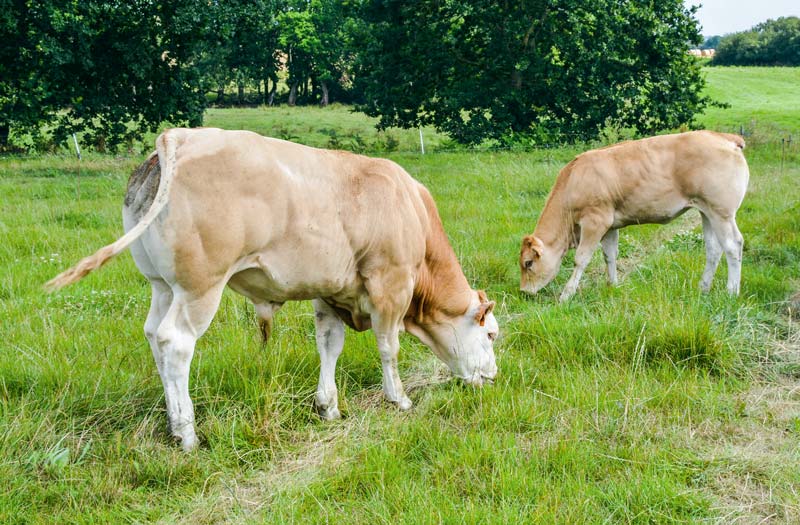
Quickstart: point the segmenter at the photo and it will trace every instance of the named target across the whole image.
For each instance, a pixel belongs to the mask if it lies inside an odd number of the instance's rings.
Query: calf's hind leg
[[[183,449],[190,452],[197,444],[197,438],[194,427],[194,411],[189,392],[189,374],[196,341],[207,329],[219,305],[224,285],[224,282],[203,293],[190,293],[176,286],[172,288],[173,296],[172,302],[157,330],[156,338],[163,357],[161,376],[164,385],[168,419],[172,435],[180,441]]]
[[[722,249],[714,231],[708,218],[703,212],[700,212],[702,220],[704,240],[706,255],[706,265],[700,281],[700,288],[702,292],[709,292],[711,288],[712,282],[722,254]]]
[[[725,254],[728,267],[727,291],[732,295],[738,295],[740,290],[741,268],[743,245],[743,238],[735,221],[735,217],[725,218],[715,216],[711,214],[707,214],[710,223],[714,233],[722,249]]]
[[[607,266],[608,280],[610,285],[615,286],[618,284],[616,264],[618,253],[619,229],[609,229],[600,241],[602,249]]]

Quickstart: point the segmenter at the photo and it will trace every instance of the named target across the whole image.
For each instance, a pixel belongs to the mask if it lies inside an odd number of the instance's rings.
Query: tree
[[[717,35],[707,37],[699,47],[701,49],[715,49],[718,47],[719,43],[723,36]]]
[[[641,3],[633,0],[426,0],[410,3],[399,0],[366,0],[363,13],[365,24],[357,42],[361,42],[356,69],[356,86],[365,102],[357,107],[369,115],[380,117],[379,127],[432,125],[463,143],[476,143],[486,139],[506,140],[521,135],[552,139],[592,138],[608,125],[634,128],[642,134],[692,123],[693,116],[709,102],[701,93],[705,81],[696,62],[686,53],[689,44],[701,43],[693,8],[687,10],[680,0]]]
[[[203,78],[204,91],[217,90],[217,103],[223,103],[224,88],[232,82],[236,84],[238,89],[237,103],[245,103],[244,96],[245,87],[252,85],[259,86],[264,83],[264,103],[271,104],[277,87],[277,71],[280,65],[277,56],[279,29],[276,15],[283,7],[282,0],[230,0],[225,2],[213,2],[208,7],[208,15],[211,20],[208,31],[204,38],[203,49],[198,66]]]
[[[800,66],[800,17],[782,17],[775,20],[769,20],[755,26],[750,30],[727,35],[720,40],[712,65],[793,66]]]
[[[315,99],[316,87],[320,92],[319,102],[322,106],[329,104],[332,88],[337,88],[340,93],[347,91],[347,86],[343,85],[343,81],[353,64],[353,50],[351,31],[355,24],[355,4],[348,1],[320,0],[299,0],[289,4],[286,11],[280,15],[279,20],[281,31],[280,42],[282,50],[287,58],[288,84],[290,88],[289,104],[294,105],[298,98],[298,89],[306,89],[310,80],[312,86],[311,93],[306,92],[302,94],[309,99]]]
[[[63,141],[71,132],[84,131],[89,139],[102,148],[107,145],[113,147],[140,136],[146,130],[154,131],[165,121],[197,125],[202,122],[204,99],[199,87],[199,74],[193,63],[205,32],[205,13],[202,4],[194,0],[133,0],[122,2],[51,0],[3,0],[0,26],[0,147],[10,131],[37,135],[43,125],[51,125],[53,141]]]

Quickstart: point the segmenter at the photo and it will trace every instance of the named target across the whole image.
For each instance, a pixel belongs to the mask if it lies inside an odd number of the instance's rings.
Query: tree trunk
[[[219,86],[216,92],[217,95],[216,102],[217,105],[220,105],[224,103],[224,90],[225,92],[224,86]]]
[[[299,83],[295,82],[291,85],[288,100],[288,104],[289,106],[293,106],[296,104],[298,87],[298,84]]]
[[[8,140],[10,132],[10,126],[6,123],[0,123],[0,150],[6,148],[8,145]]]
[[[327,85],[325,81],[320,81],[320,87],[322,92],[322,96],[320,104],[322,107],[326,107],[329,103],[329,91]]]
[[[269,106],[273,106],[274,104],[274,100],[276,95],[277,87],[277,79],[273,77],[272,83],[272,87],[269,93],[268,102],[267,102]]]
[[[239,82],[238,87],[238,103],[239,105],[243,105],[244,101],[244,84]]]

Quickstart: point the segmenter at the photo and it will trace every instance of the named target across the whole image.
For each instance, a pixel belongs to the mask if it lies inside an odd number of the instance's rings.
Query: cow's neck
[[[575,227],[573,218],[564,201],[562,188],[559,179],[546,202],[533,234],[545,245],[555,250],[565,252],[570,246]]]
[[[464,315],[469,308],[473,292],[463,272],[444,230],[435,205],[430,195],[423,191],[423,198],[428,215],[429,229],[426,240],[426,254],[418,273],[411,305],[406,317],[411,317],[418,323],[433,322],[441,316],[454,317]]]

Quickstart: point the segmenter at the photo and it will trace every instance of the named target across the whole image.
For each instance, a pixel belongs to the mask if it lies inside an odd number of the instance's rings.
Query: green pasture
[[[555,302],[572,266],[568,259],[557,281],[533,299],[519,294],[517,259],[521,235],[531,232],[556,173],[582,148],[577,146],[522,152],[444,152],[447,138],[425,129],[429,155],[418,154],[419,130],[374,132],[372,121],[343,107],[210,110],[205,125],[249,129],[321,147],[339,139],[341,148],[378,152],[397,161],[432,191],[448,234],[470,282],[494,298],[502,335],[495,347],[500,371],[495,385],[477,390],[452,380],[430,351],[408,335],[402,338],[401,374],[415,407],[403,414],[382,400],[380,362],[371,333],[348,332],[337,375],[343,420],[322,423],[311,409],[319,371],[310,304],[290,304],[278,314],[272,339],[262,347],[251,304],[228,292],[210,329],[198,344],[190,377],[201,447],[186,455],[168,439],[161,384],[142,330],[149,303],[149,287],[127,253],[73,287],[47,296],[41,283],[122,233],[120,212],[127,176],[143,156],[87,154],[81,164],[68,154],[0,158],[0,523],[717,523],[800,522],[800,334],[785,301],[800,285],[800,149],[796,142],[782,148],[780,138],[799,127],[800,103],[775,100],[799,70],[708,68],[709,92],[732,106],[708,111],[703,118],[709,127],[729,130],[751,115],[767,129],[745,149],[751,168],[750,189],[737,219],[745,240],[742,295],[734,300],[724,292],[726,269],[722,262],[711,294],[701,295],[696,287],[705,261],[698,215],[693,211],[667,226],[642,226],[621,232],[620,287],[607,287],[601,255],[597,254],[574,300],[564,305]],[[387,134],[400,143],[386,148]]]
[[[727,103],[730,107],[724,108],[709,108],[699,120],[710,129],[734,130],[738,133],[743,126],[746,133],[756,132],[763,139],[772,138],[776,135],[786,138],[792,133],[794,140],[800,139],[800,68],[782,67],[705,67],[708,84],[706,93],[719,102]]]

